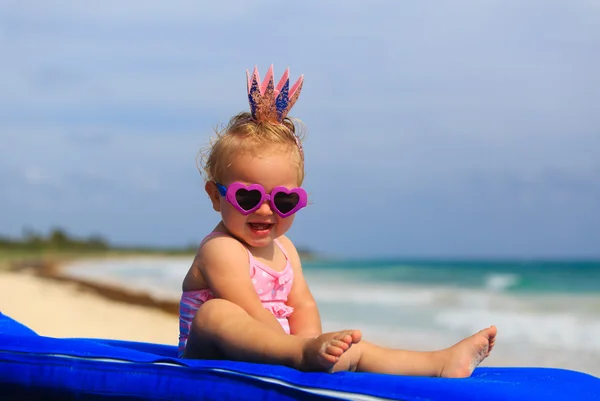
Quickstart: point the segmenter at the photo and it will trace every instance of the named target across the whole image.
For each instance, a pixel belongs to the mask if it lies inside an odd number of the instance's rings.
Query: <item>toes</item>
[[[481,335],[485,337],[488,341],[490,345],[491,344],[495,341],[495,338],[497,334],[497,330],[496,326],[493,325],[489,327],[481,330],[477,333],[473,335],[475,336],[473,337]]]
[[[344,343],[348,345],[351,344],[352,341],[351,332],[347,331],[343,331],[345,332],[341,332],[336,335],[332,341],[344,342]]]
[[[355,330],[351,332],[352,343],[354,343],[355,344],[361,341],[362,337],[362,332],[359,330]]]
[[[332,340],[330,343],[332,346],[340,348],[343,351],[347,351],[350,347],[350,346],[347,342],[336,340]]]
[[[323,358],[328,362],[332,364],[334,364],[339,361],[339,356],[333,355],[329,352],[329,346],[326,353],[322,353],[321,356]]]
[[[333,339],[326,347],[324,351],[328,354],[336,356],[340,356],[351,347],[350,346],[347,342]]]
[[[336,339],[344,342],[348,344],[349,345],[358,343],[362,338],[362,334],[360,330],[349,330],[340,333],[340,336],[336,336]]]
[[[490,351],[494,346],[496,341],[495,337],[493,337],[489,339],[489,345]]]
[[[344,349],[332,344],[331,344],[327,346],[325,350],[326,354],[337,357],[341,356],[344,352]]]

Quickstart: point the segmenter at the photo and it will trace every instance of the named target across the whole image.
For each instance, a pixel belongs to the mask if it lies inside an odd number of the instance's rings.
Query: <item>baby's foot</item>
[[[334,365],[338,362],[340,357],[350,348],[352,344],[358,343],[362,337],[360,330],[345,330],[337,332],[326,333],[314,338],[307,340],[303,347],[303,358],[299,369],[310,371],[331,371]]]
[[[496,326],[491,326],[469,337],[464,339],[453,346],[441,352],[444,354],[444,361],[440,375],[441,377],[454,378],[460,378],[469,377],[473,371],[489,354],[494,346],[497,330]]]

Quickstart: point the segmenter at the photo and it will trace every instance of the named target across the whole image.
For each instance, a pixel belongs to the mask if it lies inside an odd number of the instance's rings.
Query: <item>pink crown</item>
[[[303,83],[303,75],[301,75],[291,89],[289,89],[289,67],[284,73],[276,87],[274,86],[273,75],[273,65],[271,65],[261,84],[257,67],[255,66],[252,76],[246,69],[247,80],[248,96],[252,117],[257,121],[266,121],[276,123],[281,123],[296,102],[300,94]]]

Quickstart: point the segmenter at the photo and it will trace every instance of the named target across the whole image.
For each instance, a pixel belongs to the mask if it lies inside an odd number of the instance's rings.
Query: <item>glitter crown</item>
[[[251,76],[248,70],[246,70],[249,103],[252,116],[256,121],[266,121],[276,123],[281,123],[296,102],[300,94],[303,83],[303,75],[301,75],[291,89],[289,87],[289,67],[284,74],[275,88],[273,77],[273,65],[271,65],[261,85],[260,77],[256,65]]]

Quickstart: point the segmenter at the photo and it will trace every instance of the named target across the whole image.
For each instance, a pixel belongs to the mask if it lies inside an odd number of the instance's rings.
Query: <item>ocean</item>
[[[430,350],[444,348],[477,331],[492,324],[498,327],[497,347],[483,365],[490,366],[537,366],[558,367],[583,371],[600,377],[600,261],[419,261],[385,260],[323,261],[303,261],[305,275],[319,307],[325,331],[353,328],[361,329],[365,339],[388,346],[419,350]],[[108,281],[151,293],[158,298],[179,299],[182,280],[190,266],[191,257],[181,258],[146,258],[112,259],[76,262],[66,267],[69,274],[84,278]]]

